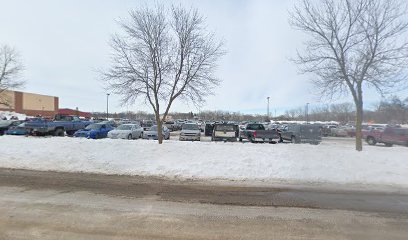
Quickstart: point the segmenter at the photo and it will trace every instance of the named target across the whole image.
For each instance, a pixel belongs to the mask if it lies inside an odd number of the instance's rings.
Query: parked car
[[[101,124],[105,124],[109,125],[114,128],[119,127],[117,126],[121,125],[116,122],[112,120],[104,120],[106,121],[97,122]]]
[[[163,124],[171,131],[175,131],[179,130],[179,129],[175,122],[173,121],[167,121]]]
[[[271,130],[265,130],[265,128],[263,124],[256,123],[252,123],[250,124],[246,124],[244,128],[240,129],[239,134],[239,141],[243,141],[243,139],[245,139],[249,141],[254,143],[257,142],[264,142],[275,143],[281,140],[280,134],[278,130],[275,129]]]
[[[230,141],[234,142],[237,141],[238,133],[239,132],[238,127],[236,124],[215,124],[214,127],[212,136],[211,140],[214,141]]]
[[[212,136],[213,131],[214,127],[214,123],[211,123],[209,122],[205,124],[204,135],[207,136]]]
[[[199,127],[197,124],[193,123],[185,123],[187,124],[183,124],[180,134],[179,139],[180,141],[187,140],[196,141],[200,141],[201,136],[201,132]]]
[[[331,136],[332,134],[332,130],[338,127],[337,125],[324,125],[322,129],[322,136],[327,137],[327,136]]]
[[[102,123],[95,123],[89,125],[83,129],[79,130],[74,133],[74,137],[82,137],[94,139],[106,138],[108,134],[108,132],[114,129],[111,125]]]
[[[387,127],[383,130],[374,130],[374,129],[362,132],[363,136],[363,137],[367,142],[370,145],[375,145],[378,143],[383,143],[387,146],[390,147],[394,145],[399,145],[408,146],[408,128],[396,127]]]
[[[157,125],[155,125],[151,127],[146,131],[144,131],[143,136],[144,139],[152,139],[157,140],[158,138],[158,129]],[[162,126],[162,131],[163,139],[167,140],[170,139],[170,133],[169,129],[165,126]]]
[[[5,134],[5,133],[9,128],[18,126],[19,125],[25,121],[17,120],[1,120],[0,123],[0,136]]]
[[[143,137],[143,128],[138,124],[123,124],[112,130],[108,132],[108,137],[112,139],[116,139],[118,138],[125,139],[129,139],[129,140]]]
[[[285,140],[290,141],[293,143],[305,143],[316,144],[316,145],[320,143],[322,139],[321,136],[321,127],[318,125],[312,125],[306,124],[308,125],[298,124],[294,124],[292,125],[288,125],[287,128],[283,129],[281,132],[281,136],[282,140]]]
[[[330,135],[336,137],[346,137],[350,135],[348,133],[349,129],[345,126],[339,126],[341,127],[331,128],[331,130]]]
[[[143,127],[143,130],[146,131],[150,129],[154,124],[154,122],[150,120],[143,120],[141,123],[141,127]]]
[[[7,130],[5,132],[6,135],[28,135],[29,133],[25,127],[25,123],[24,122],[22,123],[17,126],[13,126],[11,127]]]
[[[27,130],[34,134],[38,134],[45,135],[50,134],[56,136],[64,136],[65,132],[69,135],[73,135],[76,131],[84,128],[92,122],[82,120],[76,116],[56,115],[53,121],[48,120],[39,118],[31,121],[27,121],[26,126]]]

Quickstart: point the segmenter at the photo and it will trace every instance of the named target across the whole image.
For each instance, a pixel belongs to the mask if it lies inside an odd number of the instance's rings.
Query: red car
[[[374,145],[378,143],[384,143],[385,145],[390,147],[394,145],[399,145],[408,146],[408,128],[394,127],[387,127],[383,130],[377,130],[363,131],[363,136],[369,145]]]

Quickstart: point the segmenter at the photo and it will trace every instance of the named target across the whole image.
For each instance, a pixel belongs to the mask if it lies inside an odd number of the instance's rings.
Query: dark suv
[[[320,143],[322,139],[321,136],[321,127],[318,125],[305,125],[295,124],[293,125],[289,125],[281,131],[281,134],[282,140],[287,140],[292,142],[293,143],[307,143],[314,144],[316,145]]]

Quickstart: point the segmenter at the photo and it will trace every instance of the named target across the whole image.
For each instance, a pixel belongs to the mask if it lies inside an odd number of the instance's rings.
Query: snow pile
[[[367,146],[363,152],[355,152],[351,144],[345,143],[323,143],[317,146],[306,144],[280,144],[272,145],[268,144],[195,142],[166,141],[163,145],[159,146],[155,141],[139,140],[134,141],[105,139],[101,140],[94,140],[70,138],[44,138],[9,136],[2,136],[0,140],[0,167],[77,172],[88,172],[112,174],[145,175],[155,175],[173,177],[209,179],[306,182],[389,185],[408,187],[408,147],[393,147]]]
[[[0,111],[0,119],[3,119],[3,117],[6,117],[8,121],[9,120],[13,117],[17,117],[20,120],[25,120],[27,116],[25,114],[15,113],[17,112],[4,111]]]

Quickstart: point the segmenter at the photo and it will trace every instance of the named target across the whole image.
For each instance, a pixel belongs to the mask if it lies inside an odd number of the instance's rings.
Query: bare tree
[[[205,97],[213,93],[213,88],[219,84],[219,80],[214,75],[217,60],[224,54],[222,43],[216,40],[214,35],[206,30],[203,17],[199,15],[198,11],[193,9],[187,10],[179,6],[172,6],[169,10],[159,4],[155,9],[146,7],[130,12],[130,21],[123,21],[119,24],[125,33],[112,36],[111,45],[113,49],[112,64],[111,68],[103,74],[103,79],[107,81],[110,89],[121,96],[123,103],[132,103],[137,99],[141,99],[153,108],[159,130],[176,98],[192,102],[198,106],[205,101]],[[162,135],[160,129],[158,133],[158,142],[162,144]]]
[[[305,51],[298,54],[296,61],[301,67],[302,73],[312,73],[316,76],[314,82],[317,88],[326,96],[334,97],[338,94],[351,94],[356,108],[356,150],[362,151],[362,140],[361,131],[363,115],[363,91],[367,86],[375,89],[381,94],[387,93],[398,85],[405,82],[406,78],[405,72],[408,56],[408,42],[401,38],[407,29],[406,6],[399,1],[395,0],[321,0],[317,1],[303,0],[301,4],[297,5],[291,13],[290,23],[295,28],[308,34],[310,38],[305,44]]]
[[[16,50],[6,45],[3,46],[0,46],[0,104],[10,106],[10,99],[4,94],[3,94],[6,90],[18,88],[23,86],[24,82],[18,79],[23,69],[23,67],[20,61],[20,57]]]

